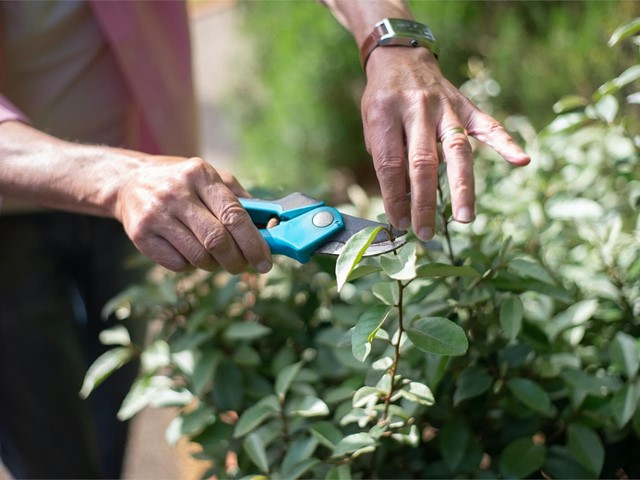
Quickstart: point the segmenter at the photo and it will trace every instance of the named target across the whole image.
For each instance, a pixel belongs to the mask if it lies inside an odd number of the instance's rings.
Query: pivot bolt
[[[332,224],[334,220],[334,216],[329,211],[323,211],[318,213],[313,216],[312,221],[313,225],[319,228],[323,228],[327,227]]]

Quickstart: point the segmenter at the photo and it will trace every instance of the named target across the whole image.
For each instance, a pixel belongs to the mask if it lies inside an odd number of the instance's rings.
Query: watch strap
[[[381,37],[386,31],[383,25],[377,23],[376,25],[371,33],[365,40],[362,44],[360,48],[360,62],[363,70],[366,70],[366,64],[369,57],[375,48],[379,46],[379,41]]]

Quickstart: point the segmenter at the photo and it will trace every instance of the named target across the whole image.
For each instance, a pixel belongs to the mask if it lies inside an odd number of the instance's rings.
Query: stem
[[[390,370],[391,382],[389,390],[385,398],[385,403],[381,422],[387,421],[392,397],[394,392],[395,382],[395,378],[397,371],[400,358],[400,347],[403,331],[404,333],[403,316],[403,292],[405,287],[399,279],[397,282],[399,290],[399,296],[397,308],[398,308],[398,339],[395,345],[395,352],[393,362]]]
[[[448,227],[448,220],[444,214],[444,195],[440,184],[438,181],[438,195],[440,206],[441,206],[438,210],[442,221],[443,229],[443,233],[447,244],[448,256],[450,261],[452,265],[455,265],[455,258],[453,252],[450,233]]]

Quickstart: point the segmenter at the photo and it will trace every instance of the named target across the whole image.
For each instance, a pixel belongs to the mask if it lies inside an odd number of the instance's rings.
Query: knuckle
[[[384,177],[389,177],[404,176],[405,171],[404,164],[404,158],[399,156],[391,155],[383,155],[375,158],[374,161],[375,168],[379,176]]]
[[[221,227],[215,227],[207,234],[204,240],[203,245],[207,252],[213,252],[219,250],[223,250],[227,248],[229,240],[226,231]]]
[[[459,134],[451,137],[447,145],[447,149],[454,154],[463,155],[469,154],[471,151],[471,147],[465,135]]]
[[[239,203],[228,203],[223,206],[221,210],[218,218],[223,225],[231,229],[234,229],[241,226],[245,223],[246,217],[246,212]]]
[[[428,150],[417,150],[410,153],[409,158],[409,163],[414,171],[430,173],[437,171],[440,160],[436,152]]]

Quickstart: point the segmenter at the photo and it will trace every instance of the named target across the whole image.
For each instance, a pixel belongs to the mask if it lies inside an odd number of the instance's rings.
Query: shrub
[[[148,346],[133,345],[123,327],[105,334],[104,341],[116,345],[88,371],[82,394],[88,394],[104,377],[128,359],[140,355],[142,369],[119,414],[127,419],[147,405],[181,407],[166,436],[171,443],[184,436],[203,447],[197,457],[211,461],[210,473],[222,478],[261,474],[276,478],[490,478],[507,477],[608,478],[639,475],[640,400],[640,179],[640,138],[628,111],[636,106],[640,93],[629,90],[640,75],[637,63],[598,89],[591,98],[569,97],[556,104],[557,118],[537,136],[525,118],[511,117],[507,123],[527,141],[535,163],[519,170],[492,161],[494,155],[478,146],[478,216],[470,227],[451,223],[446,180],[439,189],[438,242],[423,244],[413,239],[396,252],[358,262],[344,254],[336,262],[322,257],[303,267],[284,258],[269,275],[210,273],[170,274],[154,270],[148,284],[133,287],[105,307],[121,317],[138,316],[160,323]],[[638,42],[639,19],[614,32],[611,43]],[[380,204],[352,186],[351,195],[361,215]],[[365,245],[370,232],[365,232],[348,247],[351,253]],[[232,451],[238,464],[225,464]],[[469,84],[469,91],[483,93],[477,85]]]

